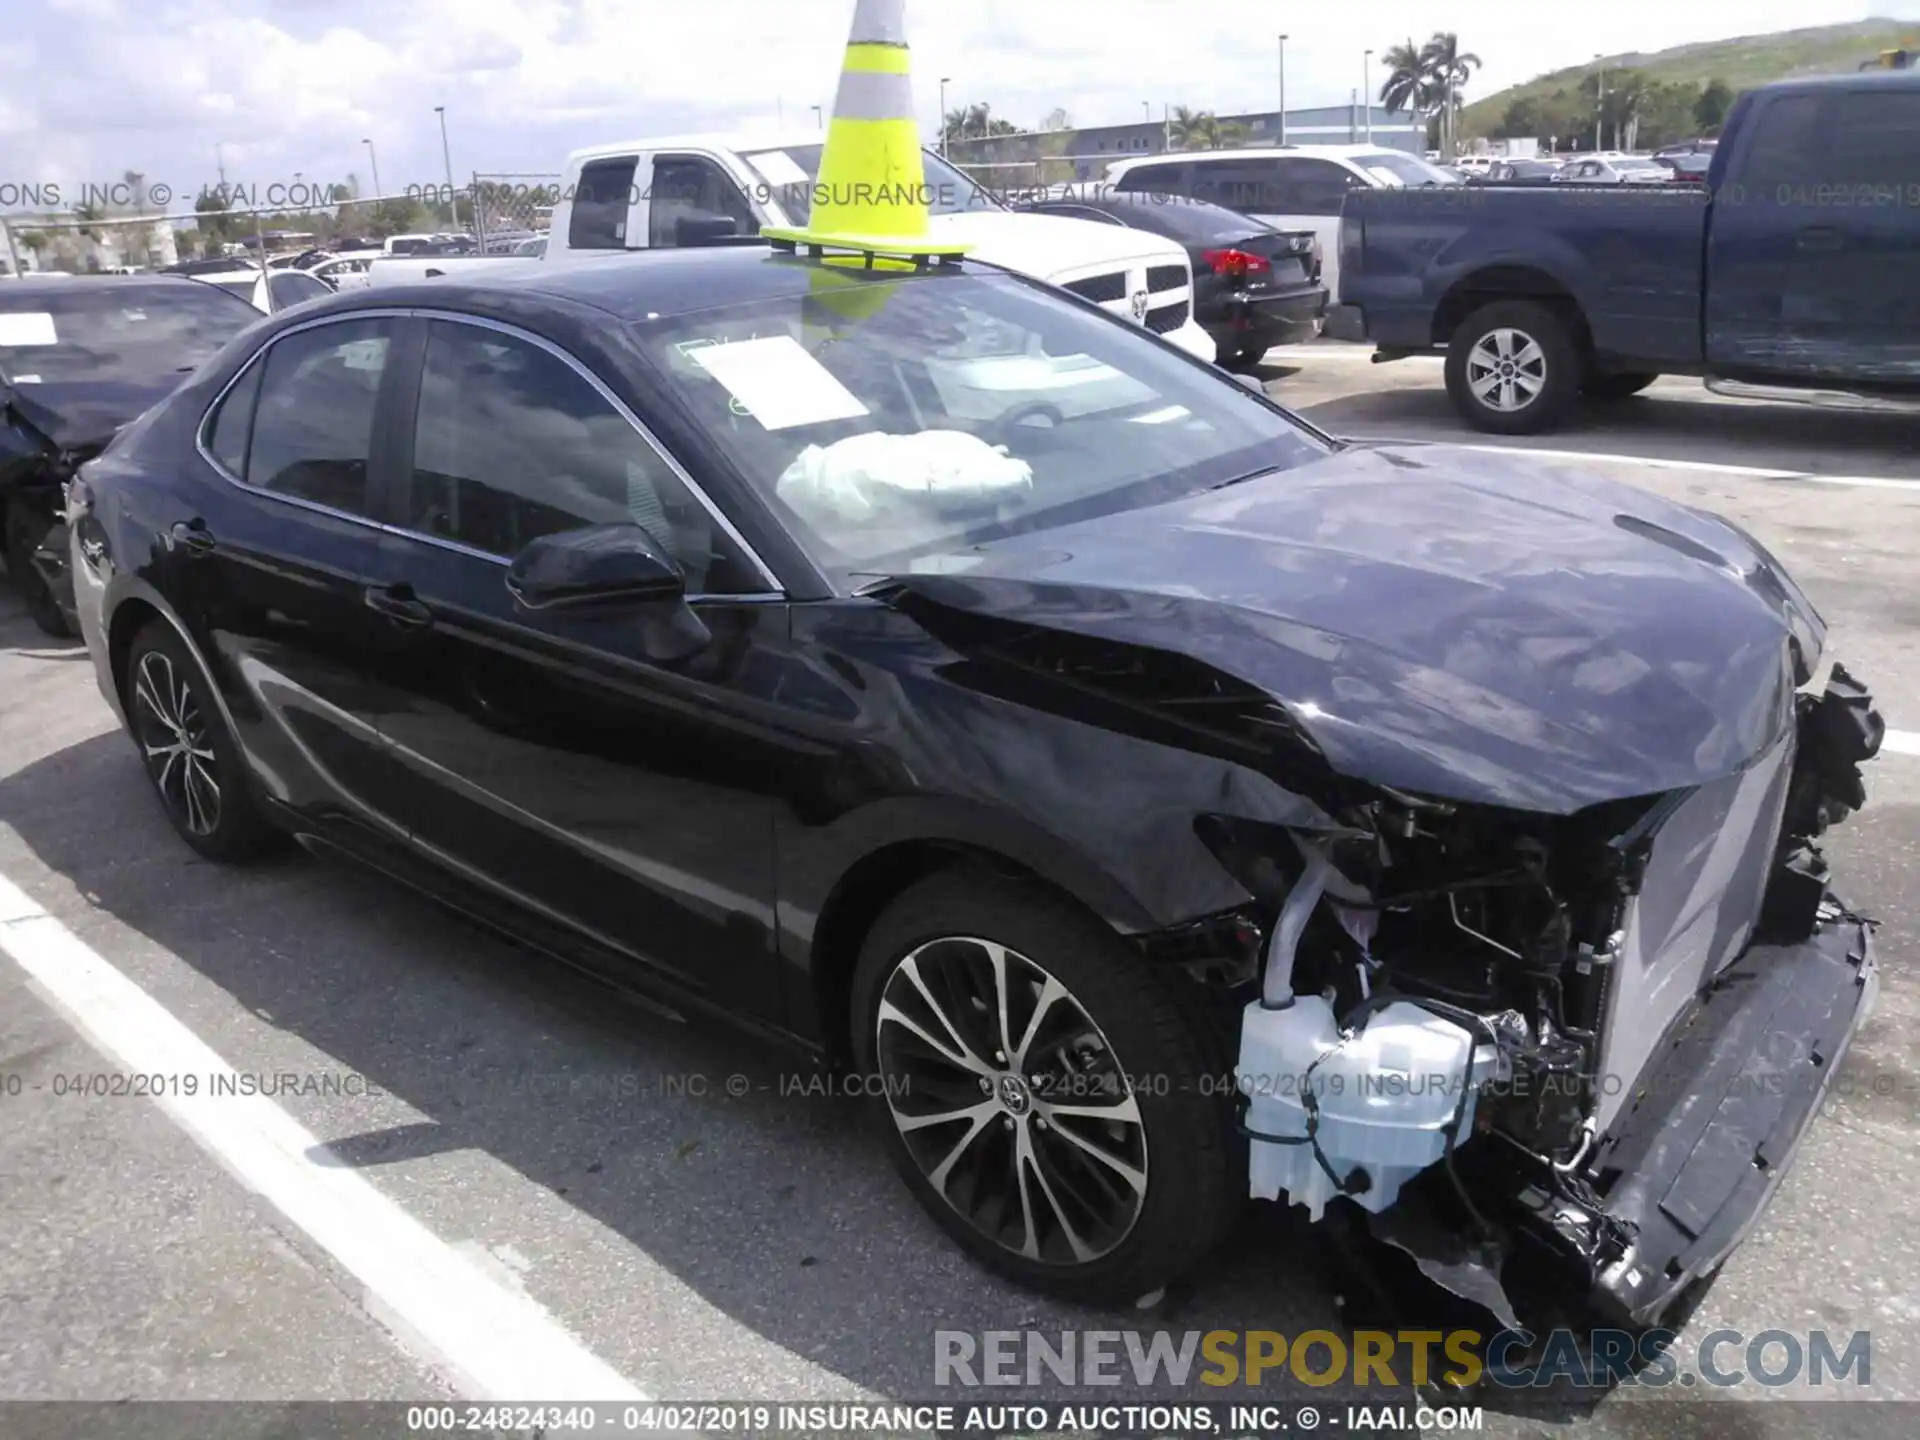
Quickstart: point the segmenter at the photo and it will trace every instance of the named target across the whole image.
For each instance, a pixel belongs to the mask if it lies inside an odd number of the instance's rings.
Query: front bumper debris
[[[1812,935],[1795,945],[1755,945],[1712,986],[1647,1065],[1633,1098],[1595,1154],[1594,1172],[1611,1179],[1604,1192],[1607,1213],[1633,1228],[1635,1238],[1620,1257],[1594,1277],[1594,1299],[1617,1320],[1650,1325],[1692,1281],[1712,1274],[1756,1223],[1810,1127],[1855,1034],[1872,1010],[1879,987],[1868,922],[1853,915],[1829,894]]]
[[[1492,1137],[1482,1137],[1459,1155],[1461,1179],[1491,1231],[1480,1232],[1438,1169],[1408,1187],[1397,1206],[1368,1220],[1375,1237],[1411,1255],[1431,1281],[1496,1315],[1503,1326],[1546,1305],[1560,1315],[1583,1298],[1596,1323],[1646,1327],[1661,1324],[1700,1282],[1710,1278],[1758,1221],[1806,1134],[1879,990],[1868,923],[1828,895],[1811,936],[1794,944],[1755,944],[1701,995],[1654,1052],[1610,1132],[1601,1138],[1578,1180],[1566,1181]]]

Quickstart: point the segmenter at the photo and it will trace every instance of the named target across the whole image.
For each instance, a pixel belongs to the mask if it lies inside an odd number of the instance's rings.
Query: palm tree
[[[1461,93],[1475,69],[1480,68],[1483,62],[1477,55],[1460,51],[1456,32],[1435,32],[1420,52],[1420,59],[1429,83],[1436,91],[1442,120],[1442,153],[1449,158],[1454,154],[1457,115],[1462,105]]]
[[[1181,104],[1174,107],[1167,123],[1168,139],[1171,148],[1185,150],[1206,150],[1230,147],[1244,138],[1244,128],[1235,122],[1222,121],[1210,110],[1194,110]]]
[[[1379,98],[1389,111],[1409,110],[1424,116],[1432,107],[1435,97],[1420,49],[1410,38],[1404,44],[1392,46],[1385,54],[1382,63],[1390,72],[1380,91]]]

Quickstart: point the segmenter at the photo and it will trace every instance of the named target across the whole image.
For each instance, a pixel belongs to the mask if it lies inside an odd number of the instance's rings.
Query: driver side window
[[[475,325],[436,320],[431,323],[421,374],[407,528],[505,559],[543,535],[606,524],[640,524],[681,565],[691,594],[743,594],[765,589],[724,529],[650,441],[574,365],[523,337]]]

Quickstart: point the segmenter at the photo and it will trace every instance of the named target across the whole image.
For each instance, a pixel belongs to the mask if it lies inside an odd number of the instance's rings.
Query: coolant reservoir
[[[1447,1142],[1444,1130],[1459,1116],[1461,1142],[1470,1136],[1477,1087],[1496,1072],[1497,1050],[1483,1043],[1477,1047],[1468,1030],[1409,1001],[1394,1001],[1373,1015],[1361,1031],[1343,1040],[1328,1003],[1318,995],[1301,995],[1285,1008],[1269,1009],[1256,1000],[1245,1009],[1236,1080],[1249,1102],[1251,1192],[1257,1198],[1275,1199],[1283,1192],[1319,1219],[1328,1200],[1343,1192],[1333,1177],[1356,1182],[1345,1190],[1361,1206],[1378,1213],[1394,1203],[1403,1184],[1443,1156]],[[1310,1092],[1318,1108],[1314,1136],[1324,1167],[1307,1141],[1309,1113],[1302,1096]]]

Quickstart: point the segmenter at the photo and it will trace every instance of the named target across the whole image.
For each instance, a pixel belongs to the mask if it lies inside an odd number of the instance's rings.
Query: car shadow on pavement
[[[1335,435],[1358,439],[1396,439],[1585,451],[1681,463],[1693,460],[1709,466],[1740,458],[1729,454],[1730,441],[1759,468],[1827,475],[1909,475],[1920,434],[1920,416],[1822,410],[1803,406],[1744,403],[1658,392],[1611,404],[1575,404],[1555,431],[1542,435],[1506,437],[1475,431],[1456,415],[1435,371],[1431,386],[1380,389],[1297,406],[1300,416]],[[1299,371],[1286,371],[1270,391],[1273,400],[1294,409],[1285,381]]]
[[[1043,1299],[1004,1284],[971,1262],[923,1215],[894,1175],[864,1100],[821,1094],[804,1064],[722,1025],[677,1023],[579,973],[477,929],[381,877],[296,851],[243,868],[201,861],[167,827],[124,736],[113,731],[71,746],[0,779],[0,812],[20,840],[0,834],[0,871],[28,880],[16,847],[72,885],[84,902],[58,914],[242,1071],[359,1075],[380,1098],[279,1101],[326,1144],[318,1159],[363,1171],[452,1242],[507,1248],[528,1260],[527,1289],[651,1392],[789,1398],[796,1389],[758,1348],[722,1331],[695,1344],[681,1317],[714,1318],[674,1294],[681,1285],[727,1320],[863,1391],[901,1399],[1281,1402],[1405,1402],[1405,1392],[1306,1387],[1283,1369],[1267,1372],[1258,1388],[1200,1386],[1159,1383],[1090,1391],[1046,1382],[1014,1389],[935,1391],[935,1331],[1073,1331],[1212,1332],[1332,1333],[1426,1326],[1421,1289],[1369,1294],[1334,1246],[1290,1209],[1257,1205],[1189,1290],[1140,1309],[1099,1310]],[[1472,1403],[1562,1419],[1589,1410],[1598,1396],[1479,1393]],[[477,1151],[549,1193],[502,1185],[489,1167],[447,1168]],[[698,1362],[695,1376],[659,1372],[675,1356]],[[646,1275],[621,1240],[667,1274]]]

